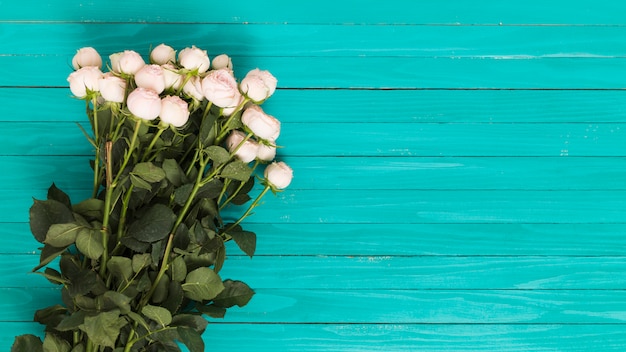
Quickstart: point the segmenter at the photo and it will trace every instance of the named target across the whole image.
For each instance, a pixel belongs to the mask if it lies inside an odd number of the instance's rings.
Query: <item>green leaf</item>
[[[180,325],[177,329],[178,334],[182,343],[188,348],[190,352],[204,352],[205,345],[200,333],[193,329],[181,326]]]
[[[87,269],[81,269],[77,275],[70,277],[72,283],[68,285],[69,292],[71,296],[82,295],[86,294],[90,292],[98,287],[98,275],[93,270]]]
[[[116,277],[124,282],[129,282],[133,275],[132,260],[129,258],[121,256],[112,256],[109,260],[107,264],[107,269]]]
[[[88,218],[92,218],[101,221],[103,220],[104,208],[104,201],[99,199],[91,198],[83,201],[73,206],[73,211]]]
[[[213,318],[224,318],[226,312],[226,308],[217,307],[211,304],[207,305],[197,304],[196,307],[197,310],[202,313]]]
[[[229,308],[235,305],[242,307],[246,305],[250,300],[255,293],[248,285],[240,281],[226,280],[223,282],[225,289],[213,299],[213,304],[218,307]]]
[[[71,315],[64,318],[55,328],[56,330],[64,332],[65,331],[71,331],[79,328],[79,326],[83,324],[86,314],[86,312],[82,310],[78,310]]]
[[[159,182],[164,179],[166,175],[164,170],[162,168],[158,167],[151,162],[143,162],[135,165],[131,173],[150,183]]]
[[[165,327],[169,325],[172,320],[172,316],[169,310],[162,307],[150,305],[145,305],[142,310],[141,313],[150,319],[158,323],[161,327]]]
[[[169,234],[176,219],[176,216],[170,208],[164,205],[158,203],[154,205],[139,218],[130,225],[128,229],[128,234],[132,237],[142,242],[152,243],[166,238]]]
[[[49,267],[45,269],[43,273],[39,272],[36,273],[44,276],[47,280],[53,284],[58,285],[65,284],[69,281],[62,277],[61,273],[54,269]]]
[[[212,269],[205,267],[201,267],[189,272],[186,279],[182,287],[187,297],[197,301],[210,300],[217,296],[224,288],[224,286],[220,278]]]
[[[185,184],[175,189],[174,194],[174,202],[179,205],[183,206],[186,202],[187,200],[190,196],[193,188],[193,184]]]
[[[130,302],[131,298],[121,293],[114,291],[107,291],[102,296],[106,302],[110,302],[120,310],[121,314],[126,314],[131,311]]]
[[[143,189],[149,191],[153,190],[151,184],[139,177],[133,174],[130,174],[130,178],[132,185],[139,189]]]
[[[63,340],[54,334],[50,333],[46,333],[43,343],[43,348],[44,352],[70,352],[71,347],[69,343]]]
[[[41,323],[43,325],[56,326],[65,316],[67,312],[66,308],[58,304],[56,305],[37,310],[34,316],[34,321]]]
[[[78,233],[76,240],[76,246],[80,252],[89,258],[95,260],[100,258],[104,252],[104,249],[102,241],[102,233],[93,229],[89,229],[83,228]]]
[[[202,334],[205,330],[207,325],[208,325],[208,321],[200,315],[194,314],[178,314],[173,317],[171,324],[173,326],[183,326],[191,328]]]
[[[224,245],[222,241],[221,245],[216,251],[214,266],[214,271],[218,274],[221,269],[225,261],[226,255],[226,250]]]
[[[140,325],[148,331],[150,331],[150,328],[148,324],[142,316],[132,311],[131,311],[126,314],[130,319],[131,319]]]
[[[100,313],[94,316],[90,316],[86,317],[84,323],[80,328],[83,331],[88,335],[89,339],[99,346],[103,346],[113,348],[115,347],[115,343],[120,333],[120,329],[126,325],[127,321],[119,316],[119,310],[114,310],[112,311]]]
[[[202,146],[208,146],[213,145],[214,141],[216,137],[216,132],[214,127],[216,119],[217,119],[217,115],[209,113],[211,114],[206,115],[202,121],[200,128],[198,132],[198,137]]]
[[[210,159],[214,161],[214,165],[219,165],[225,163],[230,160],[231,157],[229,152],[224,148],[219,146],[212,145],[204,149],[204,151]]]
[[[47,199],[50,200],[55,200],[61,203],[67,207],[69,209],[71,209],[71,203],[70,198],[68,195],[58,188],[56,186],[53,182],[52,184],[49,188],[47,194]]]
[[[72,211],[61,202],[51,199],[43,201],[35,200],[29,211],[30,225],[31,230],[36,240],[42,243],[45,241],[49,228],[54,224],[60,224],[74,222]]]
[[[152,263],[150,254],[148,253],[143,253],[139,254],[135,254],[132,258],[132,268],[133,272],[137,273],[138,272]]]
[[[167,299],[162,302],[160,305],[167,309],[173,314],[176,314],[179,310],[183,302],[184,298],[184,293],[182,287],[180,283],[175,281],[170,281]]]
[[[43,344],[39,337],[31,334],[27,334],[25,335],[21,335],[16,337],[13,344],[11,348],[11,352],[43,352]]]
[[[85,347],[83,343],[80,343],[72,348],[71,352],[85,352]]]
[[[63,224],[55,224],[51,225],[47,233],[44,243],[57,247],[63,247],[68,246],[74,243],[79,232],[85,228],[81,225],[76,223],[65,223]]]
[[[255,252],[256,248],[256,235],[254,232],[246,231],[237,228],[228,231],[227,234],[231,236],[240,249],[245,253],[252,258]]]
[[[222,177],[244,182],[248,180],[253,170],[247,164],[240,160],[234,160],[225,166],[221,173]]]
[[[166,300],[166,299],[168,295],[168,288],[170,283],[170,279],[168,275],[164,274],[159,281],[156,286],[153,294],[151,298],[152,302],[156,303],[160,303]]]
[[[196,195],[196,198],[217,198],[221,192],[223,187],[223,183],[219,180],[215,179],[211,179],[210,181],[202,185],[199,189]]]
[[[184,258],[181,256],[179,256],[171,262],[169,267],[171,274],[171,278],[173,281],[180,282],[184,281],[187,275],[187,267]]]
[[[168,181],[176,187],[178,187],[182,184],[186,182],[186,176],[184,172],[177,162],[173,159],[164,159],[162,166],[163,170]]]

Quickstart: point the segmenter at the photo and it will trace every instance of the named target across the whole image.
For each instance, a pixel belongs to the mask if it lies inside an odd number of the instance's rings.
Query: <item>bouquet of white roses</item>
[[[201,336],[208,322],[201,316],[223,317],[227,307],[246,305],[254,293],[244,282],[220,278],[219,273],[225,261],[225,242],[232,240],[252,258],[256,247],[256,235],[239,226],[268,191],[277,192],[291,184],[292,171],[284,162],[274,162],[281,122],[263,111],[260,105],[275,92],[277,81],[268,71],[252,70],[238,83],[229,57],[221,54],[211,61],[205,51],[195,47],[184,48],[176,55],[174,48],[161,44],[150,52],[150,65],[135,51],[126,51],[110,55],[109,72],[102,73],[102,59],[96,50],[90,47],[79,49],[72,61],[75,70],[67,77],[73,96],[85,101],[92,132],[82,131],[94,149],[92,198],[73,204],[69,196],[52,183],[46,200],[35,200],[30,210],[31,232],[42,245],[40,263],[34,270],[59,287],[63,303],[36,311],[35,320],[47,326],[44,341],[33,335],[23,335],[16,338],[11,351],[180,351],[178,340],[194,352],[205,351]],[[222,211],[231,205],[242,206],[230,222],[223,219]],[[248,194],[253,188],[256,177],[263,186],[254,200]],[[59,270],[47,265],[58,258]]]

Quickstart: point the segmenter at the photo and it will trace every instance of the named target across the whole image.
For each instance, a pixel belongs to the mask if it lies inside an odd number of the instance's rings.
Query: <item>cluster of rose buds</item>
[[[254,161],[269,162],[274,160],[276,153],[276,140],[280,133],[280,121],[263,111],[260,105],[276,92],[277,79],[268,71],[253,69],[238,83],[235,77],[231,58],[224,54],[214,57],[211,62],[206,51],[194,46],[182,49],[177,56],[174,48],[161,43],[150,52],[149,63],[145,62],[140,54],[129,49],[109,56],[108,72],[101,72],[103,62],[101,56],[93,47],[80,48],[72,60],[74,70],[67,79],[73,95],[97,105],[107,106],[116,105],[118,110],[126,113],[130,116],[150,122],[158,120],[161,125],[173,128],[184,128],[190,118],[190,114],[200,108],[209,109],[213,106],[219,107],[220,118],[226,118],[239,113],[245,131],[231,130],[225,140],[225,147],[238,158],[246,163]],[[283,162],[274,162],[265,169],[265,179],[275,189],[281,189],[288,186],[292,178],[292,170]]]

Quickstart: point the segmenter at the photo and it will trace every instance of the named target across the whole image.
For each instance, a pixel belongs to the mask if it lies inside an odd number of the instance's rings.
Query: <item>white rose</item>
[[[279,120],[267,114],[257,105],[249,105],[243,113],[241,119],[242,123],[259,138],[272,141],[277,139],[280,133],[281,124]]]
[[[217,106],[222,108],[235,107],[241,102],[241,94],[238,89],[236,80],[228,71],[227,69],[212,70],[202,81],[202,92],[207,99]]]
[[[183,92],[188,96],[196,100],[201,101],[205,98],[202,92],[202,87],[200,77],[194,76],[187,81],[183,87]]]
[[[257,157],[259,160],[268,162],[274,160],[276,153],[277,148],[273,145],[260,144],[258,149],[257,152]]]
[[[107,101],[112,102],[123,103],[125,94],[127,84],[125,80],[121,78],[116,76],[107,71],[99,81],[99,89],[101,96]]]
[[[99,68],[91,66],[87,66],[79,69],[73,72],[68,76],[67,80],[69,83],[71,92],[75,96],[79,98],[85,98],[89,92],[86,91],[99,91],[99,81],[103,74]]]
[[[245,97],[241,96],[238,102],[232,106],[230,107],[228,107],[222,108],[222,115],[228,117],[232,115],[235,111],[236,108],[243,102],[244,98]]]
[[[161,100],[158,94],[154,91],[143,88],[136,88],[127,96],[127,104],[128,108],[133,115],[144,120],[154,120],[159,116],[161,109]]]
[[[209,69],[210,65],[210,60],[206,50],[202,50],[194,46],[190,48],[183,49],[179,52],[178,59],[180,65],[186,69],[191,70],[198,70],[198,73],[204,73]]]
[[[188,109],[188,104],[178,96],[165,96],[161,101],[161,106],[160,119],[164,122],[172,125],[176,127],[182,127],[187,123],[190,113]]]
[[[72,66],[76,71],[82,67],[94,66],[92,67],[102,68],[102,59],[100,55],[94,48],[90,47],[85,47],[80,49],[79,49],[72,59]]]
[[[180,89],[185,78],[186,77],[178,73],[178,69],[171,64],[164,64],[162,66],[165,84],[165,89],[171,89],[176,90]]]
[[[227,69],[231,71],[232,72],[233,67],[232,63],[232,59],[227,55],[226,54],[222,54],[213,58],[212,63],[212,67],[214,70],[223,69]]]
[[[150,59],[151,63],[155,64],[162,65],[169,63],[174,63],[176,59],[176,52],[173,48],[169,46],[164,44],[160,44],[151,51],[150,55]]]
[[[115,72],[128,74],[133,75],[138,71],[144,66],[145,66],[145,62],[141,56],[136,52],[131,50],[127,50],[118,54],[120,55],[111,58],[112,68]],[[117,54],[113,54],[113,56]]]
[[[110,63],[110,68],[111,72],[120,73],[119,68],[120,56],[121,58],[122,52],[118,52],[118,53],[111,54],[109,57]]]
[[[277,80],[269,71],[263,70],[259,70],[258,68],[249,72],[241,82],[240,86],[243,93],[254,102],[261,102],[273,95],[276,89]]]
[[[257,142],[249,139],[245,140],[246,134],[238,130],[233,130],[229,136],[226,140],[226,144],[229,151],[232,153],[242,161],[248,163],[256,159],[259,146]]]
[[[145,65],[135,73],[135,80],[137,87],[140,87],[153,90],[159,94],[163,92],[165,88],[165,82],[164,73],[162,67],[158,65]]]
[[[273,187],[277,189],[283,189],[287,187],[291,182],[293,178],[293,171],[288,165],[283,162],[275,162],[268,165],[264,171],[264,175],[267,182]]]

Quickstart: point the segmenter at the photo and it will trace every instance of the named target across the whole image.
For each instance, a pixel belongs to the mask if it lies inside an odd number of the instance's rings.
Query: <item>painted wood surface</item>
[[[209,54],[230,53],[239,76],[255,66],[272,71],[279,78],[279,90],[264,107],[283,122],[280,157],[294,166],[296,178],[289,190],[267,201],[246,224],[259,235],[257,256],[251,260],[231,245],[223,275],[244,280],[258,291],[250,306],[230,311],[225,319],[212,321],[205,335],[213,351],[623,351],[626,347],[626,145],[626,2],[609,0],[543,1],[389,0],[382,5],[371,1],[320,1],[308,3],[280,0],[211,3],[210,12],[201,1],[124,1],[123,9],[101,1],[50,1],[0,2],[0,203],[0,349],[8,350],[15,334],[43,332],[31,319],[35,309],[54,303],[59,294],[43,277],[28,273],[38,260],[27,222],[31,197],[41,198],[52,181],[77,200],[88,196],[90,149],[75,123],[85,123],[83,102],[71,99],[66,81],[72,55],[80,46],[94,46],[105,55],[124,49],[135,49],[146,56],[150,47],[165,42],[178,48],[194,44],[209,49]]]

